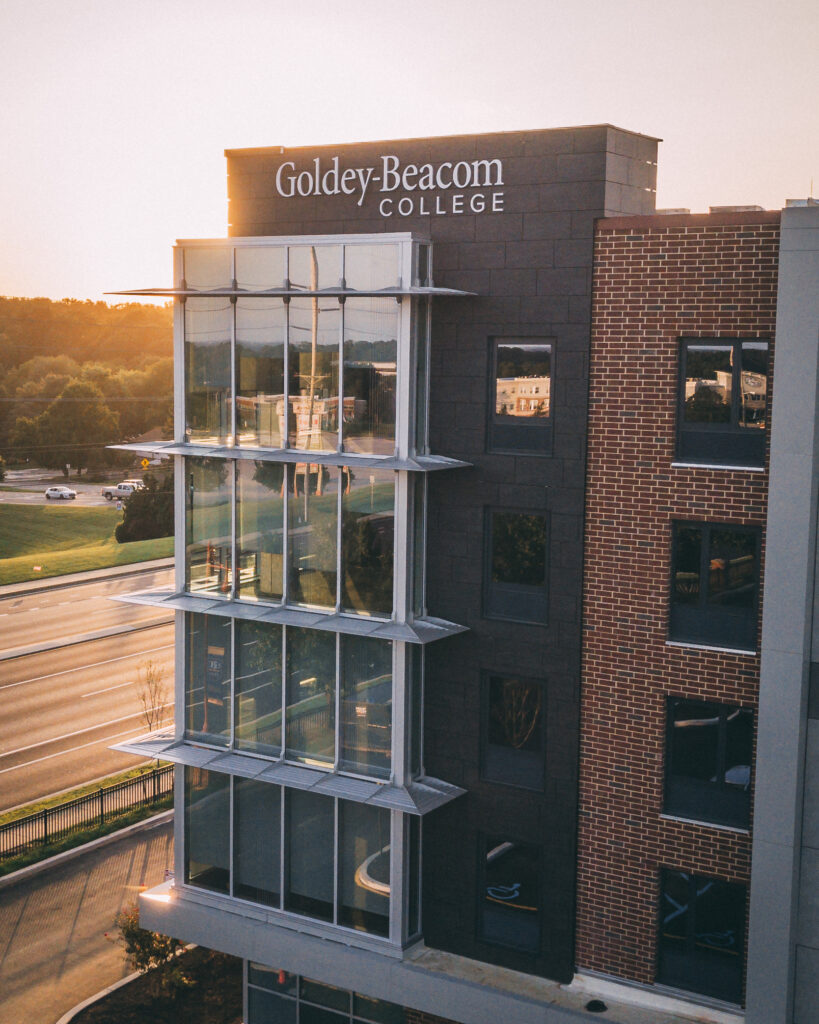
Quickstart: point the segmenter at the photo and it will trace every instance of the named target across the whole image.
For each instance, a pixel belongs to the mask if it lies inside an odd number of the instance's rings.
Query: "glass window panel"
[[[187,288],[195,290],[212,290],[220,288],[231,289],[233,276],[231,270],[232,247],[222,246],[218,247],[192,247],[184,250],[184,277]]]
[[[279,786],[237,777],[234,781],[234,893],[237,897],[275,907],[279,905],[280,887],[281,791]]]
[[[756,536],[750,532],[712,527],[710,531],[708,603],[735,608],[752,609],[755,603],[757,579]]]
[[[287,333],[287,317],[285,303],[280,299],[239,299],[236,304],[236,369],[237,443],[246,445],[278,448],[283,446],[285,441],[284,404],[284,351]]]
[[[231,330],[233,319],[233,308],[228,298],[191,298],[186,301],[184,309],[185,331],[185,388],[186,432],[190,441],[217,443],[227,442],[232,434],[230,399],[231,379]]]
[[[335,756],[336,635],[325,631],[289,628],[287,632],[287,756],[307,763],[333,764]]]
[[[353,993],[353,1013],[356,1024],[363,1022],[375,1024],[405,1024],[404,1007],[393,1003]]]
[[[764,342],[743,342],[741,346],[742,359],[741,366],[739,425],[743,428],[765,429],[766,423],[768,371],[768,344]]]
[[[754,714],[751,709],[741,708],[728,709],[726,717],[726,748],[724,781],[727,785],[747,791],[750,787],[751,765],[753,742]]]
[[[351,298],[344,303],[344,361],[343,446],[345,451],[391,455],[395,449],[397,342],[399,326],[399,306],[394,299],[366,298]]]
[[[415,422],[414,427],[415,449],[417,453],[422,454],[428,452],[427,419],[428,389],[428,349],[429,305],[425,299],[421,299],[413,307],[414,314],[416,379],[415,384]]]
[[[421,877],[420,873],[421,829],[421,817],[414,815],[407,815],[409,839],[408,903],[407,939],[421,932],[420,905]]]
[[[236,619],[235,740],[237,748],[275,757],[280,753],[282,740],[282,627],[274,624]]]
[[[415,249],[416,271],[415,275],[419,286],[426,286],[429,284],[430,264],[430,245],[417,245]]]
[[[684,420],[689,423],[729,423],[731,419],[733,364],[733,347],[729,345],[689,345],[686,349],[685,389],[684,400]]]
[[[343,1014],[323,1008],[310,1005],[302,1002],[300,1005],[299,1016],[299,1024],[348,1024],[349,1016],[347,1013]]]
[[[540,945],[540,854],[538,848],[497,838],[485,838],[485,853],[484,888],[480,907],[481,937],[484,941],[530,952],[537,952]]]
[[[288,468],[288,531],[289,603],[307,605],[324,608],[335,608],[337,595],[337,539],[339,468],[310,463],[299,463]]]
[[[289,275],[290,287],[294,289],[314,290],[340,287],[342,274],[341,260],[343,248],[339,245],[326,245],[312,246],[304,245],[289,247]]]
[[[186,708],[185,729],[188,738],[225,746],[229,743],[231,722],[230,715],[231,651],[231,619],[195,613],[186,613],[186,648],[185,652]]]
[[[376,808],[348,801],[339,801],[339,902],[338,923],[355,929],[386,936],[389,930],[390,876],[390,812],[383,808]]]
[[[340,765],[349,771],[388,778],[391,770],[392,708],[392,644],[388,641],[352,636],[341,636],[342,665],[341,722],[341,738]]]
[[[248,962],[248,983],[271,991],[278,992],[296,997],[298,990],[298,976],[280,969],[253,962]]]
[[[282,246],[238,246],[235,251],[235,272],[237,288],[250,291],[284,287],[286,275],[286,248]]]
[[[340,304],[335,297],[293,298],[289,304],[288,344],[289,404],[288,444],[299,449],[330,451],[336,451],[338,447],[339,405],[339,333],[341,321]]]
[[[689,875],[683,873],[667,871],[663,872],[662,913],[661,933],[662,939],[667,940],[674,944],[686,943],[688,934],[689,894]]]
[[[185,766],[185,880],[191,885],[225,893],[229,891],[230,868],[229,861],[229,835],[230,777],[198,768]]]
[[[291,789],[286,791],[287,824],[286,833],[288,854],[287,861],[287,881],[285,897],[285,909],[325,920],[333,920],[334,866],[334,799],[307,792]]]
[[[409,707],[410,711],[408,744],[409,752],[408,765],[410,773],[414,777],[420,775],[422,766],[422,737],[424,662],[424,647],[408,643],[405,647],[405,655],[410,665],[409,675],[410,681]]]
[[[300,984],[301,1000],[349,1014],[351,992],[347,990],[317,982],[303,977]]]
[[[493,512],[492,517],[492,546],[491,579],[493,583],[512,584],[534,586],[544,586],[546,578],[546,519],[544,515],[517,513]]]
[[[280,463],[241,460],[236,462],[237,486],[237,565],[239,577],[238,590],[241,599],[281,601],[283,594],[283,518],[286,466]]]
[[[718,705],[680,700],[673,702],[671,729],[671,771],[672,775],[717,782],[720,727],[720,709]]]
[[[675,535],[674,591],[673,599],[676,604],[698,605],[700,597],[700,583],[702,540],[702,529],[697,527],[678,526]]]
[[[234,464],[222,459],[188,458],[185,463],[187,477],[186,510],[186,575],[187,589],[192,592],[207,592],[216,596],[230,596],[232,580],[232,531],[231,514],[232,490],[231,477]]]
[[[342,586],[341,603],[343,609],[363,614],[391,615],[393,599],[394,526],[395,504],[395,472],[388,470],[346,467],[343,471],[342,524]]]
[[[543,786],[544,756],[545,687],[542,681],[512,677],[490,676],[488,682],[488,699],[483,768],[484,777],[507,784],[535,788]]]
[[[399,270],[398,266],[399,246],[392,244],[373,245],[346,245],[344,274],[346,288],[365,291],[371,291],[397,287],[399,283]]]
[[[295,999],[289,999],[278,994],[248,987],[248,1024],[296,1024],[298,1004]]]
[[[503,418],[512,417],[534,422],[549,419],[551,399],[551,345],[508,340],[497,344],[496,355],[496,374],[495,415]]]
[[[733,959],[741,956],[744,936],[744,887],[730,884],[719,880],[696,877],[695,929],[695,942],[697,947],[720,959]]]
[[[425,576],[426,558],[425,541],[426,519],[426,477],[421,474],[412,475],[413,489],[413,558],[412,569],[413,599],[412,606],[415,616],[422,616],[425,611]]]

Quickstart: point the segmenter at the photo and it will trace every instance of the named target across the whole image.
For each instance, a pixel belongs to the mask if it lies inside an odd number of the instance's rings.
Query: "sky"
[[[813,0],[439,0],[230,0],[1,0],[0,16],[0,294],[101,299],[107,290],[171,285],[171,248],[175,239],[227,235],[225,148],[290,146],[609,123],[660,138],[657,206],[706,211],[709,205],[757,204],[772,209],[819,191],[819,2]]]

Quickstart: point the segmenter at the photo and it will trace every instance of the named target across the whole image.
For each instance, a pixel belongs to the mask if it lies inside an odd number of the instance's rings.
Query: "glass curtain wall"
[[[236,466],[236,502],[238,597],[251,600],[281,601],[283,596],[284,521],[284,499],[286,468],[285,464],[260,461],[237,461]]]
[[[343,636],[341,643],[342,658],[341,689],[340,767],[355,773],[385,778],[389,778],[391,767],[392,720],[392,646],[387,642],[365,637]]]
[[[390,615],[393,607],[393,585],[395,490],[395,473],[388,470],[356,468],[346,469],[342,499],[342,543],[341,562],[342,582],[341,605],[343,610],[364,614]]]
[[[229,746],[231,731],[232,632],[230,619],[197,613],[186,613],[186,665],[185,682],[186,696],[185,725],[188,738],[220,746]]]
[[[331,609],[336,608],[337,582],[338,499],[340,475],[343,471],[339,467],[305,463],[299,463],[288,469],[288,527],[289,603]]]
[[[399,306],[393,298],[348,298],[344,305],[344,410],[343,417],[344,451],[392,456],[395,446],[397,349],[399,324]]]
[[[186,573],[187,588],[192,592],[207,592],[209,596],[230,596],[232,584],[232,487],[233,463],[221,459],[189,458],[186,462]]]
[[[282,655],[283,629],[280,625],[237,619],[235,623],[236,641],[235,683],[235,745],[237,749],[273,757],[280,755],[282,743]]]

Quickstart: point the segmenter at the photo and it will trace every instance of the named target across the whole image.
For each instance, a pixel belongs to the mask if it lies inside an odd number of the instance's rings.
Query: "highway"
[[[137,758],[108,750],[108,744],[147,731],[137,692],[138,668],[149,658],[165,671],[169,706],[173,699],[173,625],[154,609],[121,604],[110,600],[110,594],[170,583],[170,569],[157,572],[45,590],[0,599],[0,811],[87,782],[139,763]],[[23,651],[42,645],[52,648],[8,659],[9,650]],[[81,637],[115,630],[115,635],[76,643]],[[168,721],[172,721],[172,706],[167,707]]]

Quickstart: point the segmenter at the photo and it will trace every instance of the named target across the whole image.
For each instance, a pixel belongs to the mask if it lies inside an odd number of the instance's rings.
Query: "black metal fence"
[[[111,786],[101,787],[95,792],[46,808],[36,813],[0,825],[0,861],[22,853],[36,846],[46,846],[95,825],[101,825],[134,808],[160,804],[173,790],[173,765],[165,765]]]

